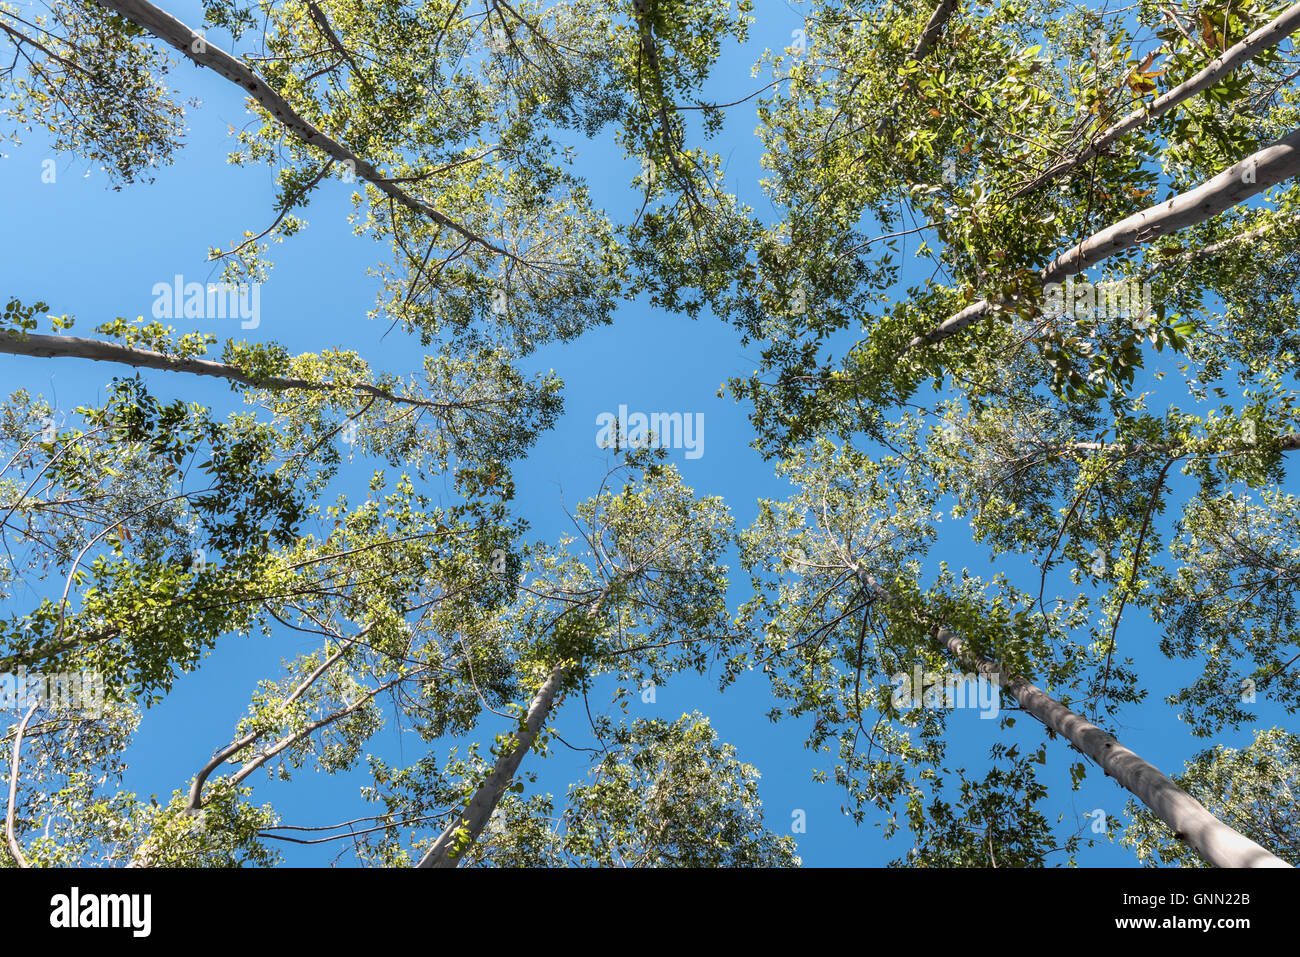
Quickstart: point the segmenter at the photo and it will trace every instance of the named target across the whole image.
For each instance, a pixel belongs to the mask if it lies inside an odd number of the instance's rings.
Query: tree
[[[1297,757],[1300,753],[1300,744],[1295,735],[1276,729],[1258,732],[1252,744],[1241,750],[1217,746],[1198,755],[1179,778],[1180,785],[1193,794],[1225,822],[1277,850],[1291,861],[1297,857],[1296,804]],[[1145,862],[1183,866],[1205,866],[1185,846],[1169,839],[1168,831],[1154,823],[1146,812],[1136,808],[1135,826],[1124,837]]]
[[[270,226],[212,254],[234,285],[266,277],[268,241],[286,241],[306,225],[295,215],[331,177],[364,185],[362,228],[390,247],[377,311],[431,348],[419,383],[374,370],[353,351],[291,354],[274,343],[226,342],[219,360],[208,356],[217,339],[123,318],[96,327],[99,338],[69,337],[70,316],[52,317],[53,335],[37,332],[48,304],[9,302],[0,349],[28,359],[91,359],[131,368],[222,379],[256,409],[226,418],[198,405],[157,399],[142,379],[115,379],[109,404],[47,429],[53,410],[21,392],[6,410],[5,528],[27,549],[6,571],[66,577],[62,595],[9,622],[4,667],[96,670],[115,708],[157,701],[223,637],[287,629],[319,637],[320,647],[286,662],[284,677],[263,683],[232,741],[195,760],[195,777],[161,805],[112,791],[113,756],[132,726],[126,719],[98,749],[69,749],[57,773],[86,783],[68,814],[76,841],[33,843],[53,773],[30,750],[84,732],[41,705],[36,718],[10,729],[15,787],[6,818],[16,861],[40,864],[91,858],[132,865],[269,863],[277,816],[248,802],[254,772],[275,767],[286,778],[306,763],[331,772],[353,767],[383,719],[377,702],[387,696],[429,741],[471,732],[532,682],[538,667],[576,690],[605,669],[663,679],[678,667],[704,667],[707,638],[727,639],[714,555],[727,542],[725,512],[711,499],[697,506],[660,465],[642,483],[587,506],[594,563],[522,540],[525,524],[509,516],[510,466],[560,414],[558,379],[521,376],[514,364],[537,346],[607,321],[615,296],[627,288],[628,255],[553,141],[555,131],[616,125],[628,146],[676,177],[670,186],[646,175],[648,221],[669,222],[679,193],[700,218],[717,218],[717,160],[687,149],[667,98],[697,85],[725,35],[745,22],[721,3],[694,16],[584,2],[542,11],[491,2],[482,17],[460,17],[458,2],[359,15],[350,7],[314,2],[267,8],[261,69],[227,53],[207,29],[222,29],[235,41],[256,22],[249,10],[210,3],[204,29],[193,29],[152,4],[57,4],[36,22],[0,13],[18,54],[8,116],[21,126],[45,125],[58,147],[109,162],[120,187],[145,180],[180,147],[177,106],[162,86],[166,45],[242,87],[263,123],[244,133],[236,162],[277,164],[280,189]],[[360,504],[323,498],[356,455],[387,462]],[[460,502],[435,506],[423,487],[435,476],[452,476]],[[680,234],[636,233],[631,242],[677,247]],[[587,32],[594,20],[622,39],[613,49]],[[208,483],[187,482],[205,451]],[[647,552],[638,521],[663,534]],[[480,58],[476,76],[458,66],[466,54]],[[406,813],[384,823],[394,835],[410,822]],[[574,588],[592,592],[571,617]],[[533,591],[521,591],[520,574],[538,574]],[[90,773],[108,760],[109,779]]]
[[[939,827],[951,863],[971,858],[948,804],[923,800],[945,755],[943,713],[900,714],[881,681],[892,674],[985,672],[1055,732],[1067,729],[1047,716],[1055,708],[1099,734],[1096,747],[1067,732],[1072,744],[1114,774],[1104,754],[1115,740],[1056,698],[1029,691],[1024,675],[1042,674],[1050,688],[1077,688],[1084,706],[1103,716],[1142,699],[1138,675],[1117,653],[1123,612],[1137,603],[1162,623],[1180,607],[1175,575],[1162,587],[1160,515],[1184,474],[1212,499],[1232,488],[1279,482],[1294,428],[1294,394],[1278,375],[1294,359],[1286,341],[1258,336],[1259,323],[1294,310],[1294,260],[1288,245],[1295,199],[1295,112],[1276,50],[1297,25],[1295,9],[1202,11],[1199,32],[1186,29],[1182,10],[1142,10],[1131,18],[1057,3],[1014,3],[960,14],[916,57],[914,13],[856,3],[827,3],[812,14],[822,26],[809,50],[770,59],[779,90],[761,106],[772,200],[784,217],[758,258],[761,287],[798,291],[760,317],[733,315],[748,340],[763,342],[763,367],[730,386],[752,406],[759,448],[786,463],[798,490],[789,503],[766,505],[748,539],[756,592],[745,615],[764,635],[759,660],[791,714],[815,718],[809,745],[838,751],[836,775],[854,810],[908,806],[922,836]],[[1029,560],[1033,587],[1019,590],[1001,573],[987,581],[940,566],[932,586],[919,581],[946,495],[952,513],[997,555]],[[1212,619],[1186,620],[1184,655],[1203,654],[1219,665],[1204,688],[1175,698],[1218,700],[1214,734],[1241,688],[1222,673],[1240,663],[1244,647],[1217,639]],[[1143,366],[1162,350],[1171,352],[1188,376],[1192,406],[1152,416],[1134,385]],[[1281,621],[1255,653],[1271,699],[1293,708],[1285,683],[1294,635]],[[899,245],[915,234],[935,272],[897,298]],[[1271,859],[1250,841],[1243,856],[1214,854],[1164,808],[1155,814],[1217,864]],[[1241,394],[1218,410],[1206,407],[1207,384],[1233,381]],[[1197,598],[1231,604],[1229,581],[1214,581]],[[1070,567],[1074,596],[1048,592],[1060,566]],[[1136,39],[1143,28],[1157,29],[1162,46],[1143,50]],[[1255,567],[1288,574],[1265,550]],[[927,406],[916,394],[929,381],[939,398]],[[1188,807],[1212,830],[1222,827],[1202,807]],[[1189,511],[1183,527],[1201,529],[1200,511]],[[1239,204],[1261,193],[1267,202],[1249,210]],[[1111,308],[1118,289],[1140,293]]]
[[[530,597],[517,606],[507,628],[538,652],[537,673],[546,677],[520,721],[519,730],[503,744],[493,768],[421,860],[420,867],[454,867],[482,831],[566,688],[586,686],[601,670],[612,669],[637,683],[661,684],[672,672],[688,667],[702,671],[715,650],[729,643],[721,552],[729,540],[730,516],[717,498],[695,502],[671,470],[651,464],[643,484],[627,484],[618,494],[604,489],[575,514],[586,550],[580,556],[547,555],[531,569]]]
[[[570,786],[563,814],[557,816],[551,798],[509,796],[499,808],[497,823],[466,857],[466,866],[728,867],[791,867],[799,864],[791,837],[778,837],[763,826],[763,815],[757,792],[757,770],[737,760],[734,748],[719,742],[708,721],[696,713],[671,722],[641,719],[609,730],[610,750],[592,767],[590,780]]]
[[[1,669],[102,676],[102,714],[75,719],[43,699],[18,710],[6,735],[6,864],[267,865],[298,845],[347,841],[361,862],[379,865],[794,866],[795,845],[764,826],[756,774],[698,710],[675,721],[615,719],[604,711],[683,672],[767,675],[774,721],[807,721],[817,777],[843,790],[845,814],[912,837],[900,866],[1029,866],[1071,862],[1116,825],[1079,826],[1058,809],[1094,763],[1136,799],[1125,839],[1145,861],[1261,866],[1296,857],[1277,796],[1242,786],[1248,765],[1286,782],[1289,740],[1276,728],[1240,752],[1221,743],[1173,781],[1109,733],[1159,684],[1132,620],[1145,615],[1168,658],[1194,659],[1201,673],[1165,696],[1196,738],[1218,737],[1296,707],[1296,506],[1280,488],[1300,437],[1297,354],[1300,131],[1295,4],[1143,4],[1115,12],[1057,0],[1004,0],[992,6],[820,0],[796,43],[760,58],[772,80],[729,104],[711,94],[723,53],[763,24],[748,0],[441,0],[361,6],[330,0],[205,1],[199,26],[144,0],[54,0],[39,18],[0,8],[7,121],[108,170],[115,188],[140,189],[181,151],[185,103],[169,84],[200,69],[221,78],[251,112],[230,161],[275,169],[276,199],[240,240],[208,251],[226,289],[249,289],[269,275],[271,245],[294,241],[311,200],[343,184],[352,194],[354,231],[376,241],[374,317],[422,354],[420,376],[401,376],[324,341],[296,354],[277,342],[180,332],[168,325],[202,315],[214,287],[166,287],[152,321],[104,316],[88,337],[45,302],[11,298],[0,322],[3,361],[112,370],[102,397],[66,414],[24,390],[0,407]],[[516,468],[564,412],[558,376],[525,372],[534,354],[616,320],[619,302],[640,297],[653,308],[726,322],[761,358],[726,388],[749,409],[756,448],[791,485],[738,534],[721,496],[696,491],[620,423],[618,461],[572,515],[577,536],[539,541],[514,505]],[[220,644],[252,633],[309,640],[252,690],[247,714],[161,802],[122,791],[122,753],[139,719]],[[376,812],[337,825],[287,824],[254,791],[262,773],[300,781],[302,769],[367,774],[362,797]],[[590,773],[558,799],[529,786],[575,711],[591,731]],[[594,202],[581,137],[613,141],[636,168],[623,218]],[[757,111],[763,197],[746,203],[723,176],[733,109]],[[426,748],[400,768],[368,749],[391,712]],[[962,706],[991,719],[986,747],[958,743]],[[197,378],[229,384],[232,404],[178,399]],[[953,540],[990,551],[988,574],[947,560]],[[748,582],[738,608],[727,564],[734,550]],[[1045,725],[1037,735],[1015,725],[1022,712]]]

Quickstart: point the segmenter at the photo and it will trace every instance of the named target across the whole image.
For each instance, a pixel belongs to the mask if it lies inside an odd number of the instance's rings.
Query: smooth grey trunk
[[[28,724],[38,708],[39,702],[32,704],[16,729],[9,772],[9,783],[5,819],[5,835],[8,848],[18,868],[29,868],[30,865],[24,854],[16,833],[16,806],[22,743]]]
[[[1193,189],[1128,217],[1090,237],[1059,256],[1040,271],[1040,281],[1045,284],[1062,281],[1087,269],[1122,251],[1204,221],[1300,173],[1300,130],[1296,130]],[[961,310],[927,333],[914,337],[901,354],[927,344],[937,343],[955,335],[989,313],[993,305],[991,301],[982,299]]]
[[[1293,213],[1270,220],[1261,226],[1205,246],[1181,252],[1144,271],[1139,278],[1144,281],[1151,278],[1171,266],[1200,261],[1214,256],[1226,250],[1239,248],[1253,242],[1267,238],[1278,229],[1287,226],[1289,222],[1296,219],[1297,214]]]
[[[459,865],[465,849],[473,845],[483,830],[524,757],[531,748],[552,707],[566,672],[562,664],[553,670],[530,704],[524,724],[511,743],[498,758],[491,773],[477,789],[462,811],[457,815],[426,853],[417,866],[421,868],[454,868]],[[458,831],[468,832],[468,841],[462,844],[461,856],[454,854]]]
[[[1088,452],[1117,453],[1122,456],[1131,456],[1147,454],[1166,454],[1179,451],[1185,446],[1166,443],[1140,443],[1129,445],[1122,443],[1082,442],[1074,442],[1065,444],[1045,445],[1032,450],[1032,454],[1059,454],[1073,452]],[[1277,436],[1279,451],[1293,451],[1300,450],[1300,432],[1291,432]],[[1247,451],[1256,446],[1255,442],[1242,438],[1224,446],[1226,450]],[[1023,461],[1029,454],[1013,461]],[[1184,453],[1189,458],[1193,453]]]
[[[226,79],[239,86],[278,122],[305,144],[319,149],[397,202],[497,254],[517,260],[516,256],[500,246],[464,227],[429,204],[408,193],[391,180],[385,177],[369,162],[358,156],[314,126],[245,64],[207,40],[205,36],[156,6],[143,0],[93,0],[100,6],[118,14],[175,48],[196,64],[212,69]]]
[[[118,363],[133,367],[184,373],[219,378],[253,387],[276,391],[295,389],[322,392],[345,388],[395,403],[433,408],[458,408],[458,403],[439,403],[423,399],[397,395],[388,390],[364,383],[342,385],[329,382],[315,382],[298,378],[272,376],[254,377],[227,363],[192,357],[171,356],[148,350],[108,341],[77,337],[34,334],[18,334],[12,331],[0,331],[0,353],[43,358],[77,358]]]
[[[459,865],[467,849],[475,843],[495,810],[524,757],[532,747],[554,704],[555,698],[573,663],[562,662],[556,665],[531,702],[522,726],[509,745],[499,756],[490,775],[476,790],[462,810],[446,828],[416,866],[423,868],[455,868]],[[593,622],[616,585],[616,581],[607,581],[597,597],[585,608],[584,617],[588,623]],[[639,568],[627,574],[629,579],[641,574],[644,569]],[[461,849],[459,855],[453,852],[459,842]],[[458,842],[457,831],[467,838]]]
[[[1212,61],[1201,71],[1144,106],[1131,112],[1091,141],[1088,147],[1068,160],[1051,167],[1033,181],[1011,195],[1010,200],[1018,199],[1045,183],[1069,172],[1101,153],[1122,136],[1160,116],[1215,84],[1249,59],[1279,44],[1300,27],[1300,2],[1287,9],[1273,21],[1258,28]]]
[[[1218,819],[1157,768],[1123,745],[1114,737],[1047,694],[1022,677],[1006,677],[992,661],[969,652],[962,640],[947,628],[937,628],[934,636],[956,659],[973,666],[1013,696],[1024,710],[1064,737],[1101,767],[1105,773],[1138,798],[1169,827],[1178,839],[1185,842],[1206,862],[1216,867],[1291,867],[1287,863]]]
[[[1078,273],[1124,250],[1202,222],[1300,173],[1300,128],[1241,161],[1192,190],[1132,215],[1087,239],[1062,254],[1043,269],[1043,282],[1053,282]]]
[[[1288,867],[1292,866],[1219,820],[1165,774],[1122,744],[1114,737],[1021,677],[1005,675],[995,663],[969,650],[963,640],[944,626],[932,630],[935,640],[959,662],[986,676],[1014,697],[1021,707],[1099,764],[1105,773],[1149,807],[1152,812],[1209,864],[1219,867]],[[892,600],[889,591],[859,568],[869,590],[887,604]]]

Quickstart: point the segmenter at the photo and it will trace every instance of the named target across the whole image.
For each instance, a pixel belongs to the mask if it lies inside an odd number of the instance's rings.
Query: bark
[[[945,627],[935,627],[931,633],[937,642],[965,667],[972,667],[1012,695],[1021,707],[1097,763],[1106,774],[1139,799],[1206,862],[1217,867],[1288,867],[1292,866],[1219,820],[1169,778],[1118,740],[1020,676],[1008,676],[993,662],[969,650],[964,641]],[[888,605],[892,595],[873,576],[864,576],[868,589]]]
[[[33,704],[27,712],[16,730],[9,773],[9,784],[5,820],[5,833],[8,849],[18,868],[29,868],[30,864],[26,859],[16,835],[15,821],[16,817],[16,804],[22,743],[28,725],[39,705]]]
[[[523,728],[516,734],[512,743],[498,758],[490,775],[479,787],[461,812],[443,832],[417,865],[422,868],[456,868],[462,859],[453,852],[457,832],[463,828],[468,831],[469,838],[467,846],[472,846],[486,825],[523,759],[534,743],[552,708],[566,672],[565,666],[556,666],[530,704]]]
[[[957,7],[959,0],[942,0],[934,11],[910,55],[911,59],[918,61],[922,60],[929,54],[937,40],[945,24]]]
[[[349,51],[339,38],[323,11],[311,0],[306,0],[309,14],[320,31],[322,35],[330,44],[348,63],[354,76],[369,92],[373,92],[373,87]]]
[[[1149,279],[1170,266],[1200,261],[1214,256],[1221,252],[1231,249],[1237,249],[1256,241],[1267,238],[1280,228],[1284,228],[1297,218],[1295,213],[1288,216],[1272,220],[1259,227],[1206,246],[1181,252],[1146,270],[1139,276],[1143,280]]]
[[[654,114],[664,141],[664,149],[674,173],[678,177],[683,193],[691,203],[693,216],[695,208],[702,208],[702,204],[695,192],[690,172],[683,164],[679,155],[680,145],[673,129],[670,111],[676,112],[676,107],[669,102],[665,89],[658,50],[653,28],[653,0],[633,0],[633,12],[639,34],[641,55],[650,73],[653,92],[657,102],[654,108]]]
[[[266,728],[250,733],[218,751],[198,773],[192,785],[188,805],[188,809],[196,811],[203,807],[203,791],[206,780],[223,763],[261,738],[266,734]],[[306,693],[316,681],[341,659],[352,646],[354,642],[347,642],[312,671],[283,702],[277,711],[282,711]],[[359,632],[354,641],[363,637],[374,628],[373,624]]]
[[[1193,189],[1128,217],[1090,237],[1059,256],[1040,271],[1041,283],[1060,282],[1089,268],[1122,251],[1207,220],[1232,207],[1300,173],[1300,130],[1296,130]],[[927,333],[913,338],[903,352],[950,338],[989,313],[994,305],[990,300],[982,299],[961,310]]]
[[[1291,867],[1286,862],[1219,820],[1157,768],[1123,745],[1114,737],[1039,689],[1023,677],[1010,677],[1002,673],[995,663],[969,652],[962,640],[946,628],[937,628],[934,633],[936,638],[956,659],[974,665],[979,673],[988,677],[1013,696],[1024,710],[1064,737],[1101,767],[1107,775],[1137,797],[1183,841],[1208,863],[1218,867]]]
[[[402,396],[367,383],[343,384],[328,382],[315,382],[299,378],[275,376],[257,377],[247,374],[234,365],[200,358],[173,356],[109,341],[77,337],[33,334],[18,335],[10,331],[0,329],[0,353],[45,358],[77,358],[118,363],[133,367],[185,373],[225,379],[232,382],[273,391],[298,390],[325,392],[345,388],[390,402],[427,408],[446,409],[466,407],[475,403],[441,403],[414,397]]]
[[[1124,250],[1192,225],[1198,224],[1300,173],[1300,129],[1238,163],[1192,190],[1129,217],[1077,245],[1061,255],[1043,270],[1043,282],[1052,282],[1080,272]]]
[[[1116,453],[1126,457],[1150,454],[1165,454],[1179,451],[1182,446],[1165,443],[1141,443],[1131,446],[1120,443],[1086,442],[1075,442],[1036,448],[1031,454],[1065,454],[1073,452],[1089,452]],[[1300,432],[1282,433],[1278,436],[1279,450],[1284,451],[1293,451],[1300,450]],[[1255,445],[1242,439],[1233,445],[1228,446],[1224,451],[1235,450],[1245,451]]]
[[[1122,136],[1144,125],[1212,86],[1245,62],[1280,43],[1300,27],[1300,3],[1295,3],[1274,20],[1257,29],[1209,63],[1204,69],[1146,105],[1129,113],[1091,142],[1088,147],[1071,158],[1050,168],[1030,183],[1013,193],[1011,199],[1018,199],[1045,183],[1067,173],[1103,152]]]
[[[391,180],[383,176],[373,165],[327,135],[302,116],[282,97],[242,62],[216,46],[192,28],[145,0],[94,0],[97,4],[125,18],[178,50],[197,65],[210,68],[242,89],[277,121],[305,144],[319,149],[351,169],[360,177],[397,202],[492,252],[520,262],[519,258],[502,247],[464,227],[431,205],[408,193]]]
[[[556,665],[531,702],[522,727],[494,764],[493,771],[474,793],[466,805],[441,834],[416,866],[422,868],[454,868],[459,866],[466,850],[476,842],[525,756],[531,749],[541,728],[549,716],[564,679],[575,665],[563,662]],[[610,580],[583,613],[587,623],[594,621],[617,584]],[[468,841],[462,844],[460,855],[454,854],[457,830],[468,831]],[[631,577],[641,573],[638,569]]]

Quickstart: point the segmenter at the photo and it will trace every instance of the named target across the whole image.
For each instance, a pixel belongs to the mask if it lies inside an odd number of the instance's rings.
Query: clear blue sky
[[[247,122],[239,90],[213,73],[187,64],[176,66],[170,83],[202,104],[188,113],[187,144],[174,166],[160,170],[155,183],[110,191],[106,174],[75,157],[54,154],[39,134],[18,145],[0,143],[2,295],[49,302],[52,311],[77,316],[76,334],[117,316],[149,315],[156,282],[216,278],[205,251],[270,224],[273,186],[271,169],[227,167],[228,129]],[[730,327],[708,316],[692,322],[636,302],[622,306],[613,325],[529,359],[537,369],[555,368],[565,382],[565,414],[516,471],[516,513],[530,520],[535,538],[552,539],[569,528],[563,508],[591,494],[611,457],[595,446],[595,416],[625,404],[631,409],[705,413],[705,455],[694,461],[675,451],[671,458],[697,492],[723,495],[742,527],[752,519],[756,497],[782,495],[783,489],[751,448],[746,409],[714,394],[723,380],[759,364]],[[354,348],[375,367],[406,374],[420,368],[409,341],[365,319],[377,287],[365,274],[377,251],[371,240],[354,238],[347,222],[350,187],[331,180],[302,215],[310,226],[270,252],[276,267],[262,290],[260,327],[244,334],[235,320],[176,320],[177,329],[277,341],[292,351]],[[808,865],[878,865],[907,851],[907,834],[887,844],[870,821],[859,828],[840,813],[841,794],[833,784],[812,784],[811,769],[833,767],[832,755],[813,755],[802,746],[806,727],[789,722],[774,726],[764,716],[771,706],[762,677],[752,674],[722,696],[710,679],[680,678],[660,690],[652,706],[633,696],[630,716],[675,718],[685,711],[702,710],[745,760],[759,767],[768,822],[779,832],[788,831],[795,808],[807,812],[807,833],[795,836]],[[182,679],[166,702],[146,713],[134,746],[127,786],[146,796],[182,788],[215,748],[228,742],[258,680],[278,673],[278,661],[307,649],[302,637],[278,632],[273,639],[224,640],[202,669]],[[1173,774],[1199,747],[1161,700],[1187,669],[1158,656],[1158,633],[1133,612],[1120,633],[1140,672],[1154,679],[1146,705],[1129,710],[1117,732],[1123,742]],[[255,801],[272,801],[287,824],[333,824],[366,812],[357,794],[362,775],[319,776],[307,769],[288,785],[256,777]],[[0,356],[0,385],[37,390],[65,409],[103,399],[105,385],[119,369],[78,360],[37,360]],[[723,103],[749,94],[764,81],[750,77],[750,66],[764,47],[783,47],[803,21],[798,5],[763,1],[748,48],[727,50],[708,95]],[[1081,828],[1094,807],[1119,815],[1128,796],[1094,770],[1080,792],[1071,792],[1065,770],[1075,757],[1060,740],[1049,745],[1050,810]],[[727,162],[728,186],[763,214],[753,101],[730,111],[728,129],[714,146]],[[637,170],[607,138],[579,145],[580,168],[590,176],[595,199],[619,219],[634,213],[637,199],[628,187]],[[1001,730],[972,711],[957,711],[951,721],[952,761],[977,770]],[[157,394],[232,408],[230,390],[213,382],[154,373],[144,375]],[[986,578],[996,571],[984,550],[971,547],[964,523],[945,522],[939,555]],[[391,762],[414,762],[425,745],[391,721],[370,746]],[[558,797],[582,772],[585,761],[557,746],[540,783]],[[586,715],[571,707],[556,726],[571,743],[587,744]],[[1132,865],[1133,857],[1121,848],[1101,846],[1082,855],[1083,864]],[[289,863],[325,863],[345,847],[300,851],[286,844]],[[163,7],[194,26],[202,19],[194,0],[165,0]],[[1014,729],[1016,739],[1036,747],[1043,729],[1024,719]],[[374,466],[359,460],[343,483],[360,489]],[[56,160],[57,182],[42,183],[42,160]],[[479,737],[486,744],[498,729],[485,727]]]

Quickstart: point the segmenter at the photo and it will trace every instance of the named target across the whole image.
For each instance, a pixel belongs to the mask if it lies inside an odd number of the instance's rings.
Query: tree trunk
[[[1295,220],[1297,214],[1291,213],[1270,220],[1261,226],[1208,245],[1179,253],[1154,266],[1149,267],[1140,276],[1141,281],[1146,281],[1171,266],[1197,262],[1210,258],[1226,250],[1239,248],[1268,237],[1279,229],[1289,225],[1289,221]]]
[[[1076,274],[1124,250],[1186,227],[1198,224],[1300,173],[1300,129],[1243,160],[1194,189],[1130,216],[1082,242],[1059,256],[1042,271],[1043,282],[1054,282]]]
[[[1124,250],[1186,227],[1198,224],[1300,173],[1300,130],[1296,130],[1195,188],[1133,215],[1090,237],[1056,258],[1040,272],[1041,283],[1058,282],[1089,268]],[[913,338],[903,353],[926,344],[938,343],[958,333],[991,311],[992,302],[982,299],[961,310],[927,333]]]
[[[1112,736],[1039,689],[1023,677],[1007,678],[992,661],[970,654],[962,640],[946,628],[937,628],[934,633],[937,640],[958,660],[974,665],[979,673],[987,676],[1012,695],[1024,709],[1094,760],[1110,776],[1144,803],[1207,863],[1219,867],[1287,867],[1291,866],[1261,846],[1220,821],[1161,771],[1121,744]]]
[[[942,625],[931,632],[936,641],[960,663],[988,677],[1014,697],[1021,707],[1099,764],[1106,773],[1145,804],[1207,863],[1219,867],[1291,867],[1266,849],[1223,823],[1158,769],[1118,742],[1115,738],[1048,695],[1021,676],[1007,677],[995,663],[970,651],[958,636]],[[873,577],[860,570],[868,589],[888,606],[892,595]]]
[[[315,382],[299,378],[273,376],[255,377],[228,363],[192,357],[172,356],[149,350],[109,341],[78,337],[35,334],[18,334],[10,330],[0,330],[0,353],[43,358],[74,358],[113,362],[133,367],[185,373],[223,379],[252,387],[276,391],[296,389],[317,392],[325,392],[344,388],[394,403],[438,409],[458,408],[459,403],[441,403],[409,396],[403,396],[367,383],[341,384],[329,382]]]
[[[468,841],[463,844],[463,849],[472,846],[486,825],[523,759],[532,746],[552,707],[567,670],[557,665],[530,704],[523,728],[516,734],[512,743],[498,758],[492,772],[475,792],[463,810],[442,833],[418,864],[419,868],[456,868],[463,857],[454,853],[457,831],[468,831]]]
[[[5,836],[9,851],[18,868],[30,868],[16,833],[17,796],[22,743],[28,724],[38,708],[39,702],[31,705],[16,729],[9,772],[9,782],[5,819]]]
[[[920,61],[928,55],[938,38],[946,22],[957,8],[958,0],[942,0],[933,13],[910,56],[912,60]]]

